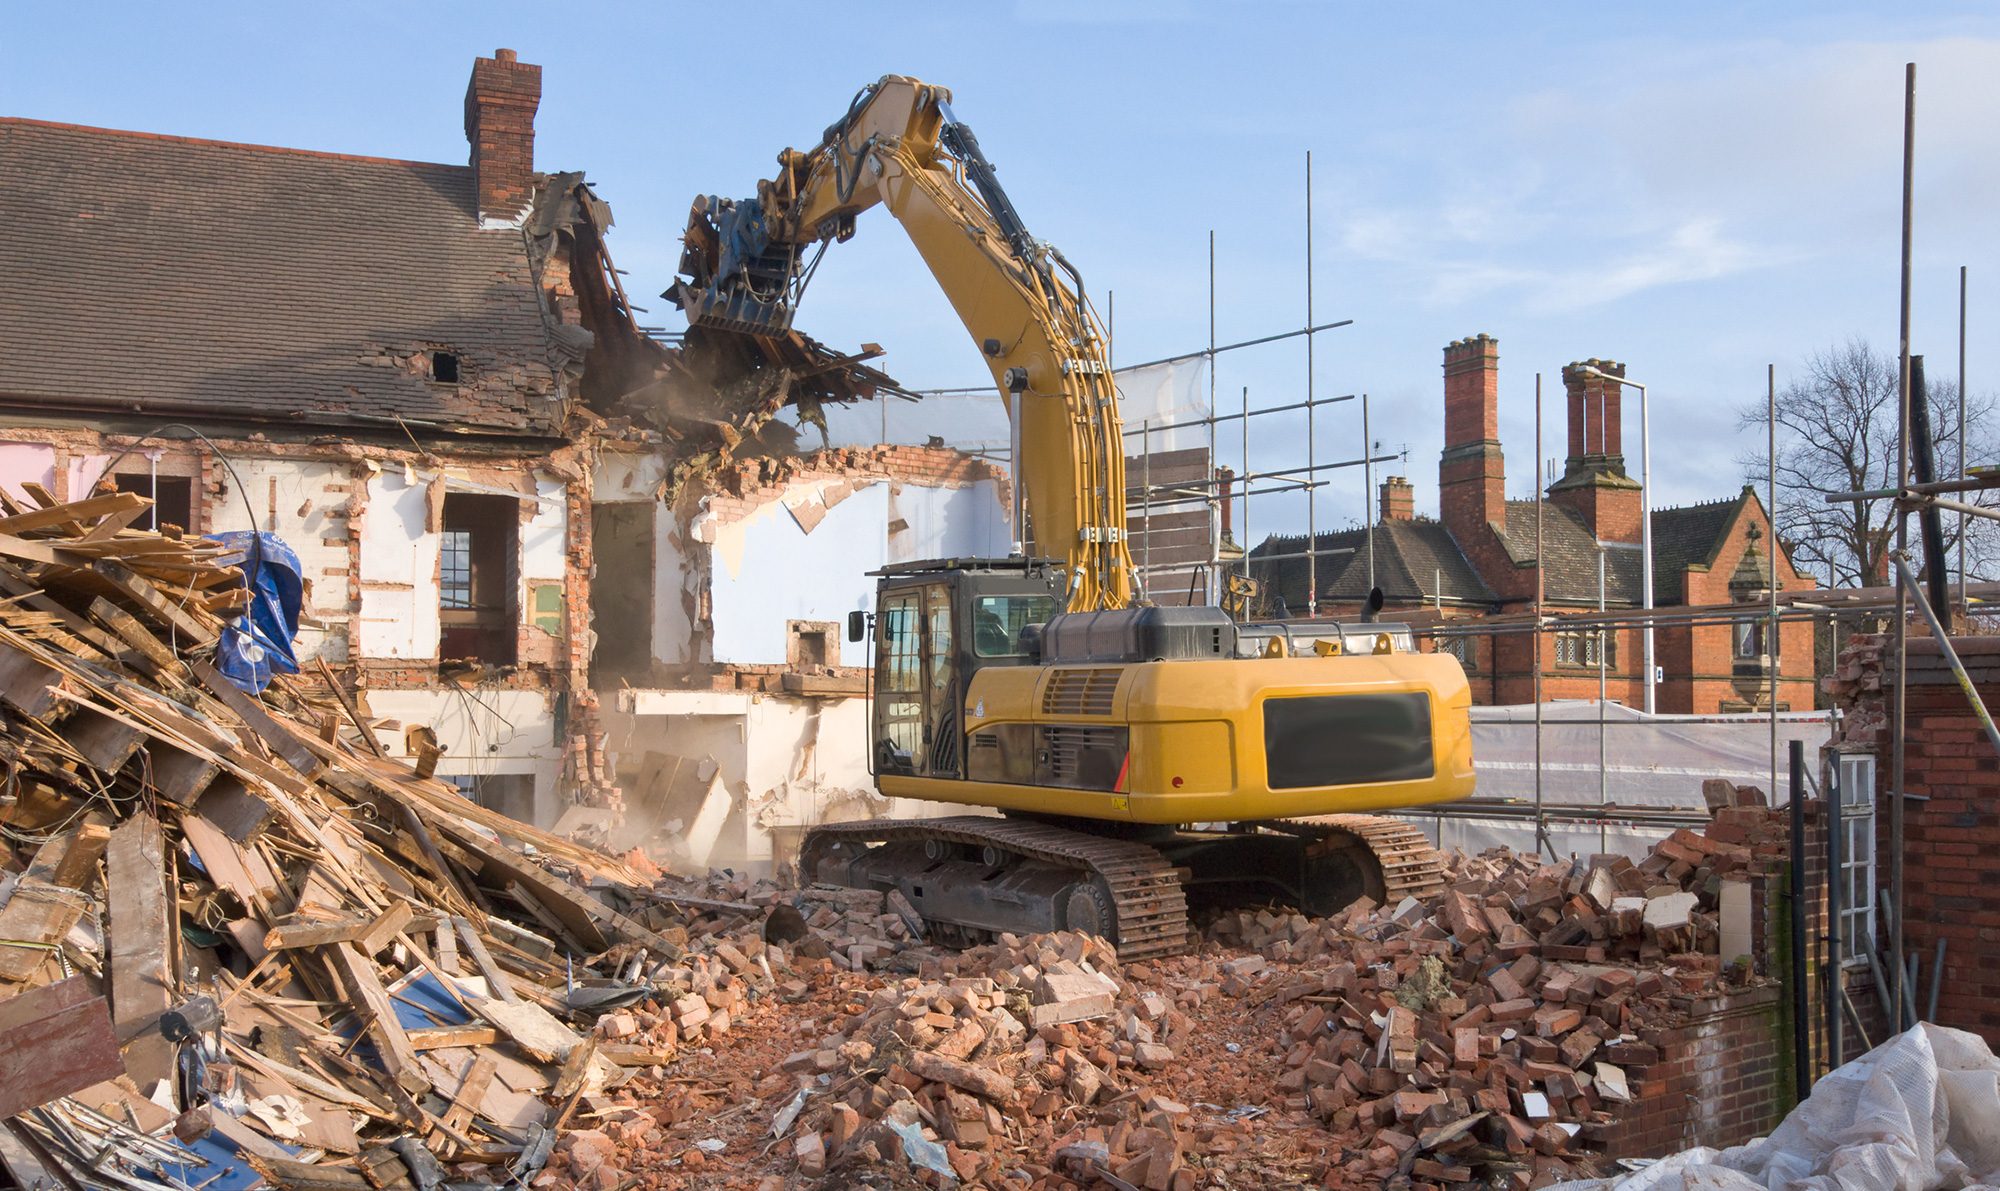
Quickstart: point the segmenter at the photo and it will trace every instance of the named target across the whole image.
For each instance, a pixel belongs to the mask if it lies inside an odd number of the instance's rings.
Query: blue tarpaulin
[[[302,597],[301,561],[279,536],[266,532],[234,531],[209,536],[232,551],[216,560],[222,564],[242,567],[254,593],[247,613],[225,626],[218,645],[218,670],[233,683],[250,693],[262,692],[274,673],[299,673],[293,645],[297,633]]]

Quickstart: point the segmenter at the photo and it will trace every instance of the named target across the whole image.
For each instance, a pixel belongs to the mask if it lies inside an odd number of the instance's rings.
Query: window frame
[[[1868,942],[1877,938],[1876,889],[1876,810],[1875,787],[1878,760],[1873,753],[1835,753],[1835,789],[1840,801],[1841,845],[1840,874],[1829,874],[1829,879],[1841,881],[1842,903],[1838,928],[1844,967],[1859,967],[1867,964]],[[1866,891],[1866,897],[1855,897],[1857,885]]]

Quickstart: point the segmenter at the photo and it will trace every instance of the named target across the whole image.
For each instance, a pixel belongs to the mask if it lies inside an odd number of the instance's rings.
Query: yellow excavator
[[[752,200],[696,199],[672,298],[694,324],[761,335],[784,334],[826,245],[852,237],[858,216],[879,202],[899,220],[980,349],[1011,419],[1015,465],[1013,554],[890,565],[879,572],[875,612],[850,614],[850,640],[874,639],[869,755],[880,792],[1001,813],[822,825],[808,832],[799,859],[805,879],[903,893],[938,941],[968,944],[1004,931],[1082,930],[1111,939],[1126,958],[1176,952],[1187,946],[1189,896],[1229,904],[1281,903],[1327,914],[1364,895],[1387,902],[1441,887],[1441,860],[1415,828],[1365,812],[1461,799],[1473,790],[1467,678],[1450,655],[1414,652],[1407,629],[1389,624],[1239,623],[1219,608],[1154,606],[1145,600],[1127,546],[1124,444],[1105,340],[1076,267],[1026,228],[969,128],[954,116],[947,89],[890,75],[863,89],[811,152],[786,149]]]

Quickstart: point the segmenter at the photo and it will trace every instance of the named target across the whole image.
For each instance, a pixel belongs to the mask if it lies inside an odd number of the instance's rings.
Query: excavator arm
[[[811,152],[783,151],[776,178],[760,182],[755,200],[698,199],[691,212],[679,280],[669,293],[693,323],[763,335],[784,334],[826,245],[852,237],[858,215],[880,202],[898,219],[984,356],[1014,428],[1016,469],[1028,513],[1028,527],[1015,526],[1027,554],[1066,561],[1072,612],[1125,608],[1134,600],[1134,572],[1127,544],[1123,442],[1104,334],[1088,304],[1080,274],[1057,250],[1029,234],[969,128],[952,115],[949,91],[902,76],[886,76],[860,93]]]

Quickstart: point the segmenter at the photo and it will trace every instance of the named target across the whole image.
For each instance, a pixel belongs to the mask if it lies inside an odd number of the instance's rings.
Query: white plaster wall
[[[23,483],[38,483],[54,491],[57,453],[53,446],[44,444],[6,442],[0,444],[0,487],[4,487],[10,496],[33,507],[35,502],[28,501],[22,487]]]
[[[654,521],[653,653],[656,660],[668,664],[688,664],[705,660],[696,655],[694,619],[689,614],[688,599],[699,594],[700,577],[691,570],[696,564],[684,549],[677,520],[664,507]]]
[[[729,801],[729,814],[711,852],[694,859],[712,866],[765,871],[773,859],[773,830],[868,818],[932,816],[965,811],[945,804],[886,798],[876,792],[866,764],[867,701],[860,699],[803,699],[738,692],[674,691],[627,691],[603,710],[607,745],[621,774],[635,770],[648,750],[717,765],[716,781]],[[629,806],[628,819],[649,815],[648,808]]]
[[[439,539],[428,531],[428,483],[412,469],[390,467],[368,477],[365,505],[361,519],[359,561],[361,586],[359,641],[361,656],[369,658],[435,658],[440,631],[436,588]]]
[[[665,458],[659,453],[637,454],[604,450],[597,458],[592,473],[593,499],[600,502],[611,501],[655,500],[658,487],[665,477]]]
[[[367,694],[369,709],[375,716],[431,727],[445,751],[436,771],[444,775],[533,774],[536,779],[536,823],[547,825],[559,811],[558,786],[562,755],[556,739],[552,697],[546,692],[465,688],[432,690],[370,690]],[[406,755],[400,734],[384,743],[394,757]]]
[[[985,481],[963,488],[928,487],[906,481],[831,479],[788,487],[783,497],[727,524],[697,521],[696,531],[712,536],[711,615],[715,663],[782,664],[786,659],[786,623],[795,619],[843,621],[848,611],[872,606],[874,582],[867,574],[888,562],[970,555],[1005,555],[1011,541],[996,483]],[[816,500],[816,491],[851,482],[858,485],[852,495],[832,506],[808,533],[785,504]],[[841,664],[868,665],[865,643],[846,642],[842,633]],[[664,582],[657,591],[679,600]]]
[[[230,462],[244,491],[228,490],[208,503],[206,523],[213,533],[254,529],[278,535],[299,557],[305,588],[302,623],[295,646],[302,662],[316,655],[336,663],[346,660],[349,605],[348,487],[352,481],[352,468],[344,462],[312,462],[290,459],[231,456]],[[257,514],[254,528],[250,522],[251,509]]]
[[[517,606],[527,609],[525,583],[565,580],[568,551],[566,532],[567,511],[564,484],[560,481],[538,476],[535,482],[537,495],[542,498],[533,504],[533,512],[521,531],[521,575],[525,588],[519,593]]]

